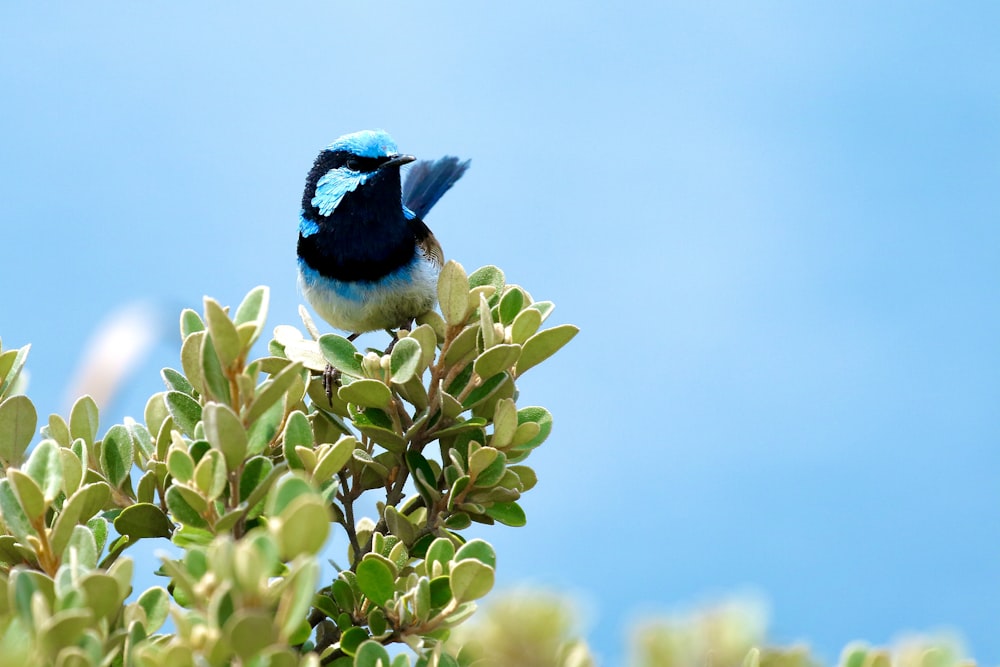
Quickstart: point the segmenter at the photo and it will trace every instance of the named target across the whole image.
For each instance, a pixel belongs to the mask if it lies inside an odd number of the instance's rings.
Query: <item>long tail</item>
[[[409,170],[403,189],[403,204],[422,219],[437,202],[468,169],[470,161],[460,162],[457,157],[447,156],[434,161],[418,161]]]

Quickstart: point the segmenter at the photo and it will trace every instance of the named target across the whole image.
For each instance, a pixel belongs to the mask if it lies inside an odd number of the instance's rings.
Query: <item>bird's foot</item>
[[[325,393],[328,399],[329,404],[332,408],[332,394],[334,389],[339,383],[341,372],[328,363],[323,372],[322,377],[323,385]]]
[[[386,329],[391,338],[390,344],[388,345],[383,354],[387,355],[391,353],[392,350],[400,338],[399,335],[399,331],[402,330],[411,331],[414,320],[410,318],[401,323],[395,331],[391,329]]]
[[[332,405],[332,394],[335,387],[338,386],[341,374],[339,370],[335,369],[331,364],[327,364],[323,372],[323,387],[331,407]],[[356,332],[347,336],[347,340],[352,342],[360,336],[362,332]]]

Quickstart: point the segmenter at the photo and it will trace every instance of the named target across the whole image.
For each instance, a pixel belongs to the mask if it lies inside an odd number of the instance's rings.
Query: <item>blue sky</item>
[[[117,308],[141,300],[166,313],[168,335],[104,421],[140,414],[144,397],[159,388],[158,367],[176,364],[175,313],[208,294],[233,305],[257,283],[272,286],[272,324],[297,323],[294,248],[300,191],[315,152],[343,132],[380,127],[419,158],[453,154],[473,159],[470,171],[427,218],[448,255],[470,268],[494,262],[537,297],[556,301],[555,321],[579,324],[583,331],[563,353],[525,379],[521,402],[546,405],[557,418],[552,439],[531,458],[541,482],[524,500],[530,524],[486,534],[500,553],[500,583],[545,585],[577,593],[589,609],[589,639],[613,665],[629,621],[642,613],[670,611],[751,588],[769,598],[776,640],[807,640],[830,660],[849,639],[885,642],[901,631],[957,627],[982,663],[1000,662],[1000,411],[1000,226],[1000,40],[1000,7],[991,3],[898,2],[780,3],[399,3],[4,3],[0,8],[0,243],[4,284],[0,331],[5,347],[32,342],[30,394],[43,414],[66,410],[64,393],[89,335]]]

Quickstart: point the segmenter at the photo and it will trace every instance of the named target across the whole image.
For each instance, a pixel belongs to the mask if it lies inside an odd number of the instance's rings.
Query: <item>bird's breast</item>
[[[366,216],[337,211],[331,215],[308,221],[315,224],[304,230],[301,226],[298,244],[298,253],[300,260],[324,277],[341,281],[376,281],[400,269],[412,261],[416,252],[416,238],[401,211],[393,216]]]

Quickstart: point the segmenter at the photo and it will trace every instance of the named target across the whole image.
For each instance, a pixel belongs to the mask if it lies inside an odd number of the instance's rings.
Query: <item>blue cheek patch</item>
[[[329,216],[334,210],[346,194],[355,190],[367,180],[368,175],[352,171],[344,167],[332,169],[319,179],[314,196],[311,201],[312,205],[316,207],[322,216]]]

